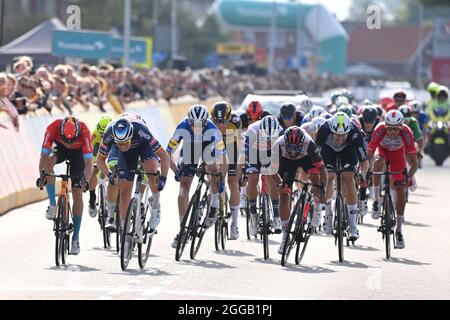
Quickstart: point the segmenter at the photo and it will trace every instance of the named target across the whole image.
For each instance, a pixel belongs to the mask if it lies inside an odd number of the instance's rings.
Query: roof
[[[384,77],[388,75],[382,70],[367,64],[363,63],[359,63],[348,67],[345,74],[348,76],[359,77]]]
[[[54,30],[66,30],[66,28],[60,20],[56,18],[52,18],[40,24],[26,33],[0,48],[0,54],[28,55],[31,54],[49,54],[52,50],[52,36]]]
[[[348,46],[348,59],[349,63],[363,61],[369,63],[406,63],[414,54],[419,46],[429,35],[432,31],[432,27],[422,27],[422,34],[419,42],[419,26],[404,25],[406,26],[381,27],[383,28],[371,30],[365,26],[357,28],[352,32]]]

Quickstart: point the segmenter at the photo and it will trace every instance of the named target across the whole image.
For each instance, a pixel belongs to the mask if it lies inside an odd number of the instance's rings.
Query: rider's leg
[[[97,175],[99,171],[100,170],[96,167],[98,166],[94,166],[93,172],[91,177],[89,181],[89,204],[91,208],[95,208],[96,200],[95,187],[96,189],[97,183]]]
[[[252,173],[247,175],[248,179],[247,190],[247,198],[249,203],[250,211],[251,215],[256,215],[257,213],[257,209],[256,205],[258,193],[257,187],[259,179],[259,173]]]
[[[373,175],[373,183],[374,197],[374,201],[378,202],[378,204],[380,204],[381,198],[380,194],[381,176],[379,175]],[[380,172],[384,170],[385,166],[385,161],[383,157],[379,156],[375,158],[373,165],[373,170],[376,172]]]
[[[49,199],[50,206],[56,206],[56,195],[55,178],[53,177],[46,177],[47,181],[46,189]],[[47,164],[44,169],[46,173],[54,173],[54,167],[56,163],[57,159],[57,155],[56,154],[52,154],[48,159]]]
[[[181,176],[180,179],[180,185],[178,199],[179,219],[180,225],[188,205],[189,201],[189,191],[194,177],[186,175],[188,176]]]
[[[240,195],[239,189],[238,178],[236,175],[232,175],[229,173],[227,181],[228,182],[228,186],[230,190],[230,205],[232,216],[232,221],[231,225],[233,226],[237,226],[238,224],[239,209]]]
[[[274,176],[268,176],[267,179],[267,185],[272,204],[274,218],[280,218],[280,192]]]
[[[349,222],[349,227],[356,227],[357,223],[357,194],[355,184],[354,175],[354,171],[347,171],[342,173],[343,187],[344,195],[346,202],[348,212]]]
[[[216,175],[210,175],[211,185],[210,183],[211,197],[210,208],[209,217],[211,218],[215,217],[218,211],[218,209],[220,205],[220,194],[218,189],[218,185],[219,179]],[[216,174],[219,172],[217,165],[213,164],[214,165],[206,165],[206,168],[207,172],[211,173]]]

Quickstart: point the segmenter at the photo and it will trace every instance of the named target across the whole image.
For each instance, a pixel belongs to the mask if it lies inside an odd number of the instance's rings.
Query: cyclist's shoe
[[[56,218],[56,213],[57,209],[56,206],[50,205],[47,209],[45,217],[49,220],[52,220]]]
[[[372,218],[376,220],[380,218],[381,214],[379,209],[379,205],[378,201],[374,201],[373,204],[372,214]]]
[[[321,212],[314,210],[313,215],[313,216],[310,223],[311,227],[316,228],[318,228],[320,225],[321,216]]]
[[[283,253],[283,251],[285,243],[286,237],[284,236],[283,235],[281,243],[278,249],[278,252],[281,256]]]
[[[90,204],[89,207],[89,215],[93,218],[95,218],[97,214],[97,209],[95,205],[95,203],[93,207]]]
[[[160,208],[156,209],[151,209],[151,215],[149,225],[150,230],[154,230],[159,225],[160,221]]]
[[[246,201],[247,199],[245,195],[241,195],[240,198],[240,202],[239,207],[243,209],[245,209],[247,206],[247,201]]]
[[[178,244],[179,235],[177,234],[173,241],[171,245],[172,247],[172,248],[176,249]]]
[[[256,235],[258,231],[257,220],[257,215],[255,214],[251,214],[250,217],[250,221],[249,232],[251,236],[256,236]]]
[[[238,227],[236,226],[231,226],[231,231],[230,240],[237,240],[239,238],[239,234]]]
[[[78,255],[80,252],[80,247],[79,240],[72,240],[71,250],[71,254],[74,255]]]
[[[405,243],[403,235],[399,232],[397,230],[395,234],[396,238],[396,248],[399,249],[404,249],[405,247]]]
[[[332,224],[333,220],[332,216],[325,216],[325,217],[322,230],[323,230],[323,233],[329,235],[327,234],[331,234],[333,230],[333,226]]]
[[[281,221],[280,217],[274,217],[273,221],[273,225],[275,234],[280,234],[282,231]]]
[[[359,237],[359,232],[357,228],[358,227],[350,227],[349,230],[349,239],[350,241],[354,241],[358,240],[360,236]]]
[[[204,227],[208,228],[212,226],[216,223],[218,210],[217,208],[212,208],[211,206],[210,211],[210,212],[208,216],[205,220],[203,226],[204,224]]]
[[[364,200],[360,201],[360,213],[361,217],[363,217],[367,214],[368,210],[367,200]]]
[[[109,217],[111,218],[108,218],[108,221],[106,225],[105,226],[106,230],[110,231],[111,232],[116,232],[116,225],[113,217]]]

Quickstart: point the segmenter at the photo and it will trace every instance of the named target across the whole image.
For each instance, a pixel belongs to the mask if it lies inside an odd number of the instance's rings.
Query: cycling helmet
[[[320,126],[327,120],[323,117],[315,117],[315,118],[311,120],[310,124],[314,132],[318,132],[320,128]]]
[[[342,88],[340,95],[346,97],[348,99],[349,103],[353,103],[352,102],[354,98],[353,94],[348,90],[344,88],[343,90]]]
[[[372,105],[372,101],[369,99],[364,99],[362,103],[362,106]]]
[[[124,112],[120,114],[119,114],[118,118],[127,117],[131,116],[130,115],[128,112]]]
[[[337,112],[330,120],[330,127],[331,131],[335,134],[339,134],[341,135],[349,133],[351,129],[351,121],[349,117],[345,113],[341,112]]]
[[[254,121],[260,120],[263,112],[264,111],[261,103],[257,101],[253,101],[248,104],[246,112],[248,116],[249,120]]]
[[[310,111],[309,113],[311,117],[311,119],[315,119],[313,118],[320,116],[324,113],[325,113],[325,109],[323,107],[319,106],[313,106]]]
[[[296,126],[292,126],[287,129],[284,135],[284,139],[286,148],[289,153],[296,153],[300,152],[305,136],[303,131],[300,127]]]
[[[225,101],[219,101],[214,104],[211,114],[212,119],[216,122],[222,122],[222,123],[227,121],[230,120],[231,113],[232,109],[230,105]]]
[[[205,106],[201,105],[192,105],[188,111],[188,117],[191,124],[201,122],[203,126],[203,124],[207,121],[208,116],[208,112]]]
[[[385,96],[380,98],[380,104],[383,108],[392,103],[394,103],[394,99],[393,98],[388,96]]]
[[[411,117],[412,115],[412,108],[410,106],[406,105],[401,105],[403,106],[400,106],[398,110],[402,113],[404,118]]]
[[[71,144],[75,142],[79,137],[81,133],[81,126],[79,122],[75,117],[71,116],[67,116],[61,121],[60,128],[60,136],[65,143]]]
[[[121,144],[121,143],[125,143],[131,140],[133,136],[133,126],[131,122],[126,117],[122,117],[117,120],[116,121],[113,125],[112,130],[112,134],[115,142]]]
[[[313,104],[310,98],[306,95],[302,95],[302,100],[301,98],[300,104],[301,108],[307,112],[313,107]]]
[[[378,105],[374,105],[378,112],[378,116],[381,117],[382,117],[384,113],[384,108],[383,110],[382,106]]]
[[[295,116],[296,111],[296,107],[294,104],[287,102],[285,103],[283,103],[280,109],[280,114],[283,119],[293,119]]]
[[[372,105],[368,105],[370,106],[365,106],[362,113],[362,117],[365,123],[374,123],[379,115],[378,111],[376,107]]]
[[[393,96],[394,102],[404,103],[406,100],[406,94],[403,90],[399,90],[395,92]]]
[[[109,116],[103,116],[99,121],[96,128],[100,133],[104,133],[105,130],[108,125],[112,120],[113,119]]]
[[[338,97],[337,96],[335,104],[338,108],[343,105],[349,105],[350,103],[349,99],[346,97],[342,95]]]
[[[260,122],[259,128],[260,136],[262,139],[266,139],[266,140],[278,138],[279,134],[280,128],[279,124],[277,120],[274,116],[265,116]]]
[[[334,91],[331,97],[331,100],[332,104],[335,104],[336,100],[339,96],[341,96],[340,92],[338,91]]]
[[[430,94],[433,99],[437,93],[437,92],[439,88],[439,84],[434,82],[432,82],[427,86],[427,90]]]
[[[445,86],[439,86],[439,87],[436,94],[436,98],[437,100],[442,102],[447,101],[449,97],[448,88]]]
[[[400,111],[396,110],[392,110],[388,112],[387,112],[384,119],[385,121],[386,127],[401,127],[403,123],[404,118],[402,113]]]
[[[411,100],[409,104],[411,108],[413,113],[415,112],[419,112],[423,109],[422,108],[421,104],[417,101],[415,100]]]
[[[353,113],[353,108],[349,105],[343,105],[338,108],[338,112],[342,112],[346,114],[348,115],[346,116],[352,117]]]

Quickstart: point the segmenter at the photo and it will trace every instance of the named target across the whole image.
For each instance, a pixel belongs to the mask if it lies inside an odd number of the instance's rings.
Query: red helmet
[[[81,127],[79,122],[75,117],[71,116],[67,116],[61,121],[60,128],[60,135],[63,141],[69,144],[73,143],[77,140],[80,135],[81,131]]]
[[[296,153],[300,152],[305,136],[303,131],[301,128],[296,126],[292,126],[287,129],[284,135],[285,144],[286,148],[289,153]]]
[[[246,112],[249,118],[249,120],[260,120],[262,114],[264,110],[260,102],[256,101],[253,101],[248,104]]]
[[[380,98],[380,104],[383,108],[383,109],[388,105],[392,103],[394,103],[394,99],[391,97],[389,96],[385,96]]]

